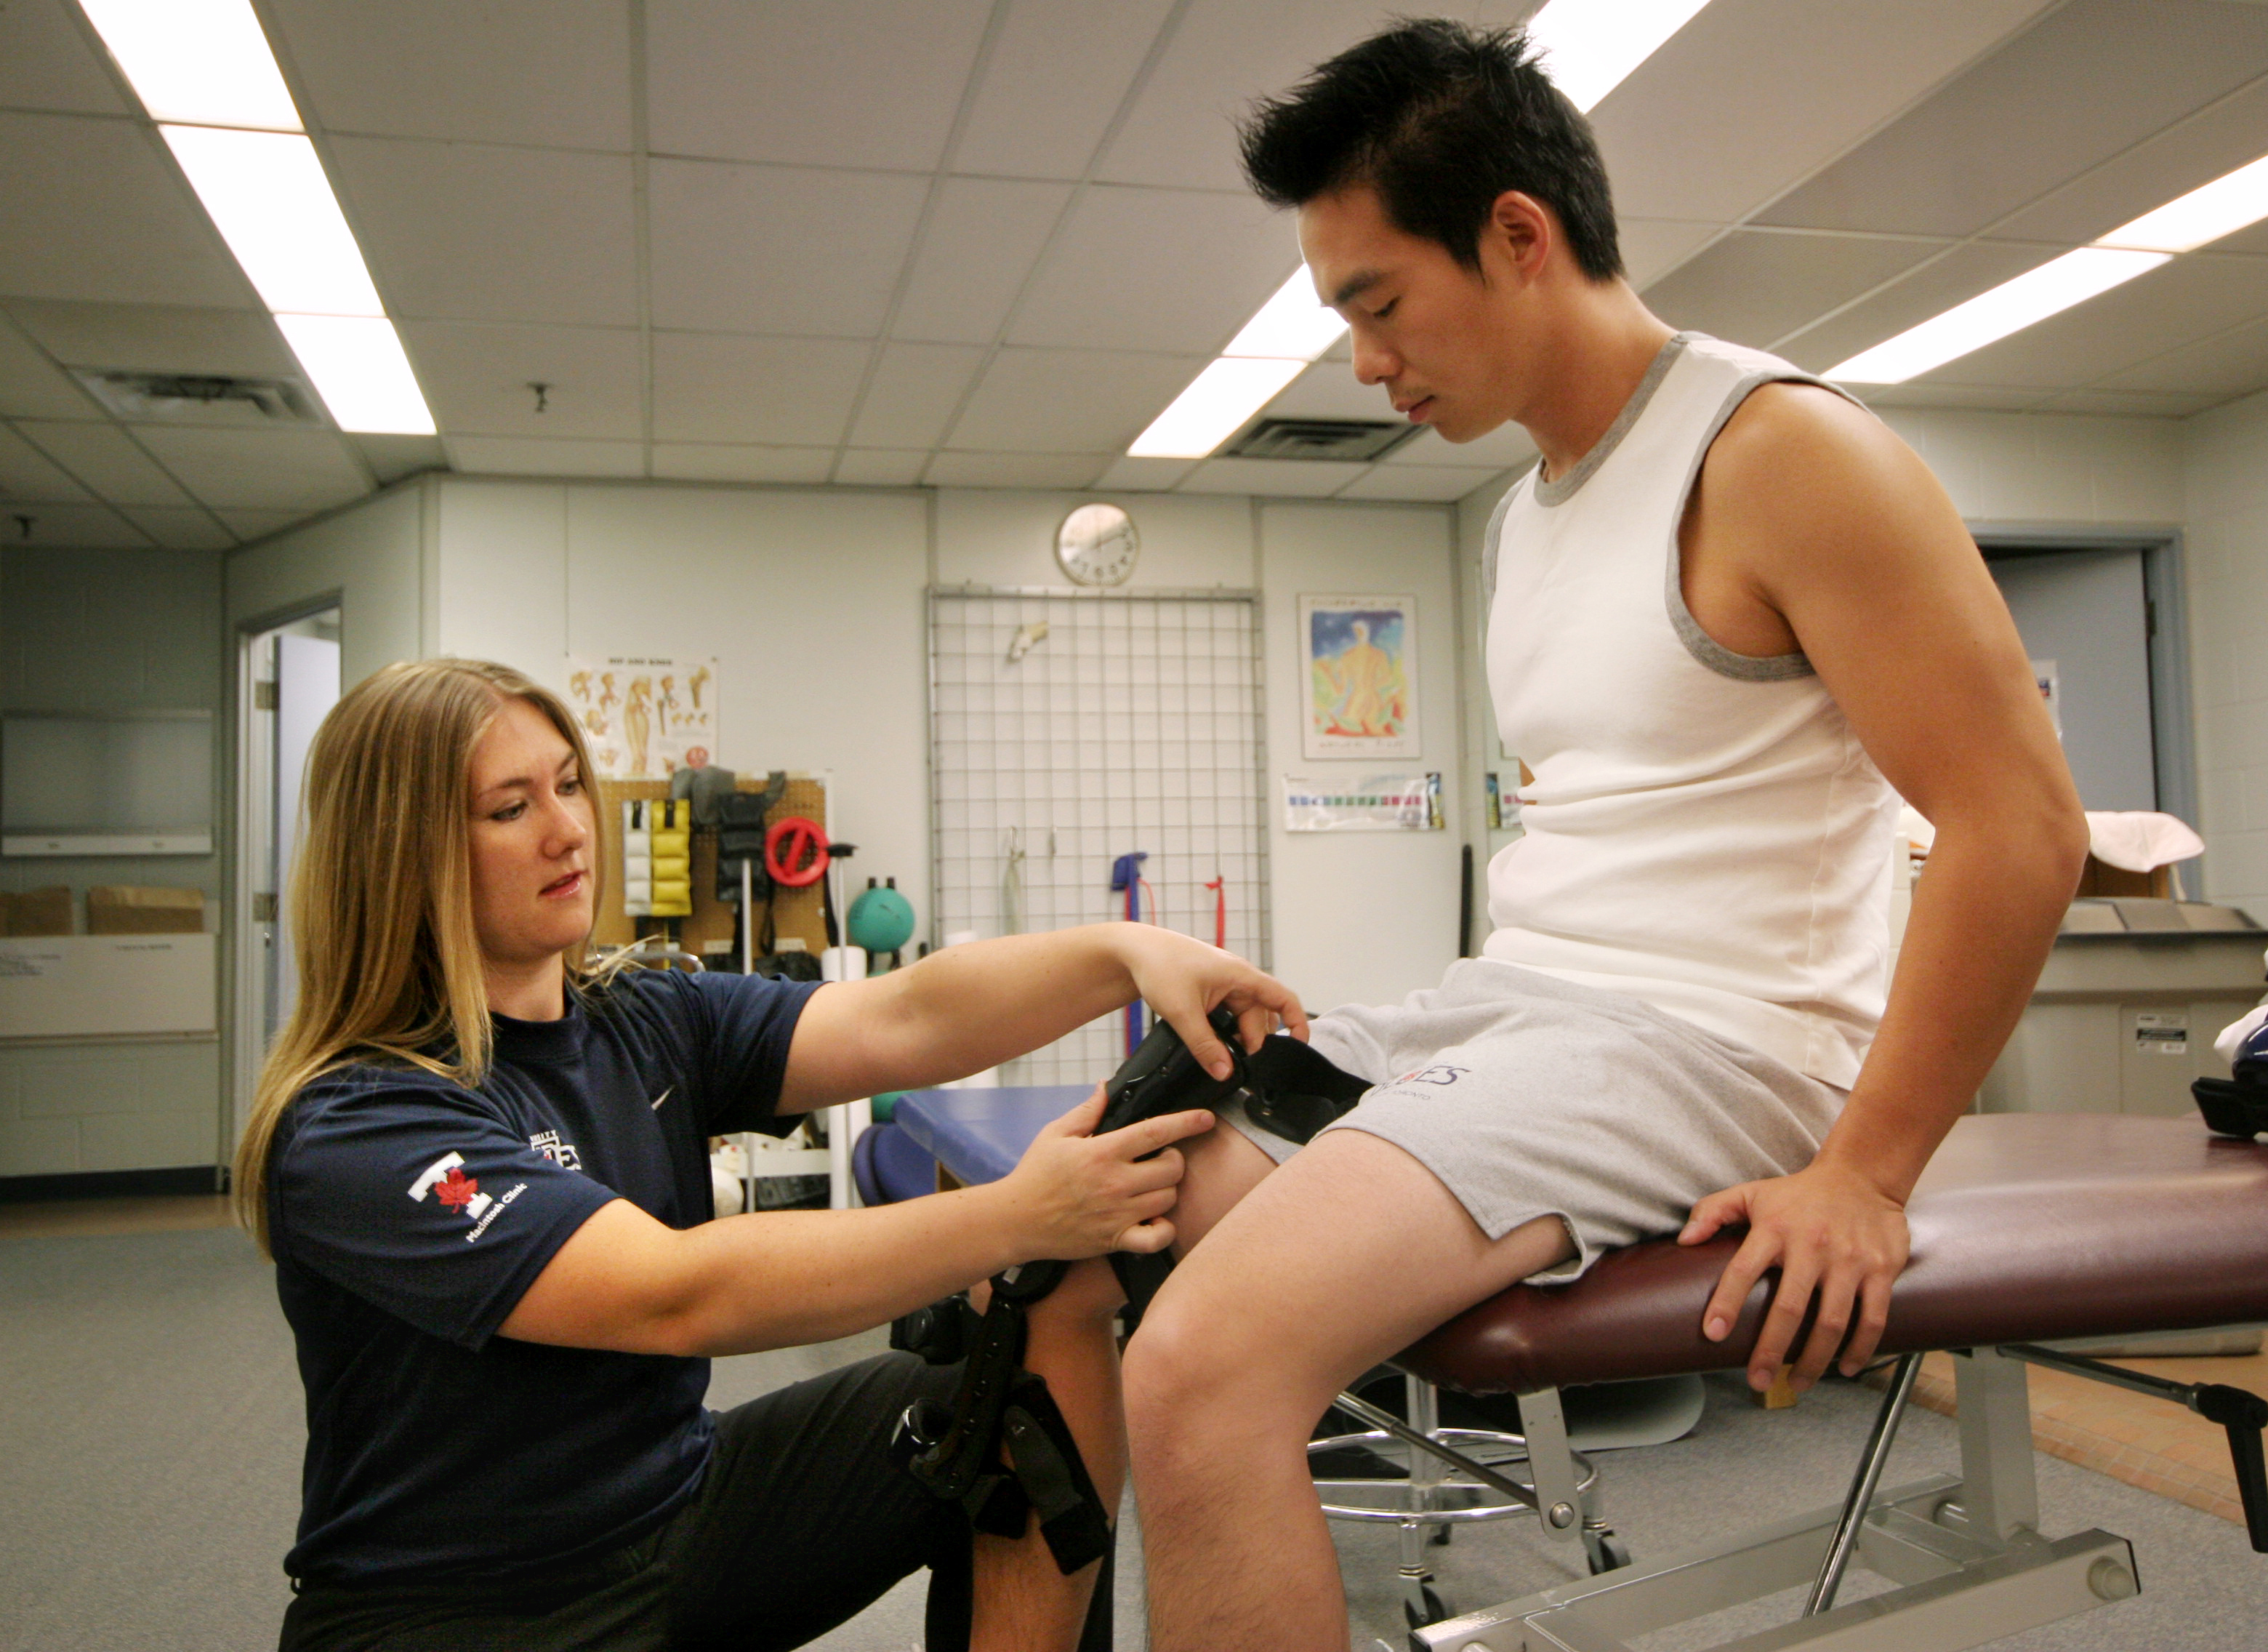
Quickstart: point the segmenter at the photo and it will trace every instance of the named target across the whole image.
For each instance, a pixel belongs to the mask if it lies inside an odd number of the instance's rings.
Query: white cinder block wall
[[[2235,903],[2268,922],[2268,395],[2262,395],[2184,420],[2185,556],[2202,833],[2206,840],[2206,883],[2213,898]]]

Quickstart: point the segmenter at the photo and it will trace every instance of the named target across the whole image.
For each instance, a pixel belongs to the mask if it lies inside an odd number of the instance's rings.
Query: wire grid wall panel
[[[930,595],[933,939],[970,929],[981,936],[1040,932],[1124,916],[1125,896],[1108,887],[1116,858],[1143,851],[1143,915],[1211,943],[1215,935],[1216,895],[1204,884],[1225,879],[1226,948],[1266,967],[1270,949],[1259,604],[1251,592],[1118,594],[972,587],[932,590]],[[1106,1078],[1123,1057],[1124,1018],[1115,1013],[1003,1069],[1007,1084],[1088,1083]]]

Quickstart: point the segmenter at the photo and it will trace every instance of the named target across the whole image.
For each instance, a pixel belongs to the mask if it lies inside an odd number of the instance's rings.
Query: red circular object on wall
[[[776,822],[768,830],[765,846],[766,868],[774,881],[785,888],[802,888],[816,882],[826,872],[830,862],[825,835],[816,823],[805,817],[789,816]]]

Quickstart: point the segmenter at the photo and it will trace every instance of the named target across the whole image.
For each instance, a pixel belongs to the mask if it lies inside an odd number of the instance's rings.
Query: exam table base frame
[[[1870,1597],[1716,1644],[1714,1652],[1958,1652],[2139,1592],[2132,1547],[2124,1538],[2095,1529],[2051,1542],[2039,1536],[2030,1421],[2023,1364],[1991,1348],[1956,1355],[1962,1474],[1929,1477],[1873,1495],[1855,1539],[1856,1559],[1896,1586]],[[1410,1652],[1627,1652],[1631,1639],[1817,1582],[1846,1509],[1841,1503],[1410,1631]]]

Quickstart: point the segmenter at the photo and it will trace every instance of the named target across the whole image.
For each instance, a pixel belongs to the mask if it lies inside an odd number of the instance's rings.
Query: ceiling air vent
[[[107,409],[123,419],[239,425],[287,424],[320,427],[323,420],[306,384],[289,378],[122,370],[73,369],[75,378]]]
[[[1418,433],[1424,427],[1398,421],[1354,420],[1274,417],[1256,420],[1220,451],[1222,455],[1253,459],[1366,461],[1379,459]]]

